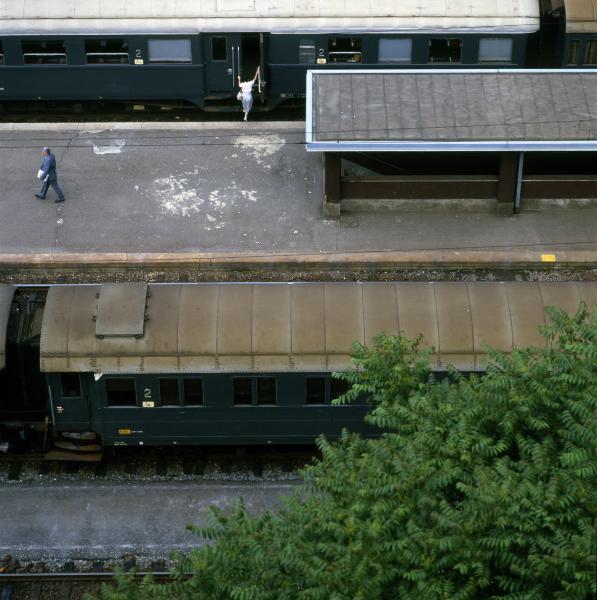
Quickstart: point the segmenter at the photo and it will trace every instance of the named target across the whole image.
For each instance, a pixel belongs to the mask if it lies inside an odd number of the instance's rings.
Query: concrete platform
[[[161,483],[83,482],[0,485],[0,556],[10,554],[21,561],[34,560],[100,559],[119,558],[126,554],[133,554],[139,557],[168,557],[172,551],[186,551],[204,544],[200,538],[185,529],[188,524],[205,525],[210,504],[226,509],[242,496],[249,511],[254,514],[279,505],[281,497],[291,495],[298,486],[293,482],[258,483],[176,482],[169,481]]]
[[[68,253],[78,255],[83,262],[90,254],[117,253],[160,253],[229,254],[273,257],[291,254],[311,255],[393,251],[425,251],[442,252],[491,251],[511,255],[518,252],[597,251],[597,208],[552,208],[536,211],[525,210],[515,216],[499,217],[487,210],[467,211],[456,207],[423,211],[424,203],[399,213],[351,213],[335,219],[322,217],[322,156],[305,152],[303,123],[238,123],[60,124],[0,124],[0,264],[3,255],[50,256]],[[67,199],[64,204],[54,204],[51,189],[45,202],[33,197],[40,187],[36,177],[43,145],[51,146],[58,160],[59,180]]]

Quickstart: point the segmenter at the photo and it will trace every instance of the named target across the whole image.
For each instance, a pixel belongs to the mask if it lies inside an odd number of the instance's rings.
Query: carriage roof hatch
[[[134,337],[138,338],[143,336],[146,316],[146,305],[148,294],[148,287],[146,283],[109,283],[101,285],[97,305],[95,333],[98,338],[111,337]]]
[[[0,370],[4,369],[5,365],[6,345],[6,338],[8,322],[11,307],[14,294],[14,287],[10,285],[0,284]]]

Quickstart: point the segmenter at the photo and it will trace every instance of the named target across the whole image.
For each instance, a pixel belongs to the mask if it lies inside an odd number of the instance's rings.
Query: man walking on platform
[[[40,199],[45,199],[49,187],[52,186],[58,197],[55,201],[56,203],[63,202],[65,199],[62,191],[57,182],[56,163],[55,157],[51,152],[49,147],[44,147],[42,151],[43,162],[38,173],[38,178],[42,180],[42,186],[40,192],[34,195]]]

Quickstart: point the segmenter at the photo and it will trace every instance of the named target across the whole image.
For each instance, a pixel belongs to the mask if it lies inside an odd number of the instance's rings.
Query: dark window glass
[[[508,63],[512,61],[513,47],[513,42],[512,38],[482,38],[479,43],[479,53],[478,58],[479,62],[497,62]]]
[[[3,65],[4,63],[4,57],[2,44],[0,41],[0,65]]]
[[[332,378],[330,381],[330,399],[333,400],[337,398],[347,392],[350,387],[347,381]]]
[[[251,405],[252,401],[252,380],[249,378],[233,378],[233,393],[234,397],[233,401],[234,405]]]
[[[23,60],[25,64],[67,64],[66,49],[64,41],[29,41],[22,42]]]
[[[408,38],[382,38],[379,40],[378,59],[379,63],[412,63],[412,39]]]
[[[304,39],[300,40],[299,49],[299,63],[307,64],[311,64],[316,62],[316,48],[314,40]]]
[[[567,64],[573,66],[578,65],[579,57],[580,40],[573,40],[569,43],[568,54],[568,60]]]
[[[121,39],[110,39],[106,40],[97,39],[85,40],[86,64],[128,64],[129,60],[128,51],[128,41]]]
[[[326,378],[322,377],[310,377],[305,379],[305,404],[325,404],[325,388]]]
[[[597,40],[589,40],[586,45],[584,61],[585,65],[597,65]]]
[[[62,397],[81,397],[81,388],[79,376],[78,374],[68,373],[64,373],[60,375],[61,389]]]
[[[256,382],[257,392],[257,404],[276,404],[276,378],[257,378]]]
[[[153,39],[148,41],[149,63],[192,63],[191,44],[190,39]]]
[[[159,379],[160,395],[160,401],[162,406],[175,406],[179,405],[179,387],[177,379]]]
[[[333,63],[360,63],[362,58],[361,54],[362,42],[361,38],[344,37],[340,38],[330,38],[328,41],[328,62]]]
[[[460,39],[429,39],[429,62],[436,63],[461,63],[462,40]]]
[[[227,61],[227,45],[225,37],[211,37],[212,45],[212,61]]]
[[[134,379],[106,379],[106,390],[108,406],[136,406],[137,404],[136,400],[135,383]]]
[[[183,379],[184,399],[184,405],[203,405],[203,395],[202,380],[194,378],[192,379]]]

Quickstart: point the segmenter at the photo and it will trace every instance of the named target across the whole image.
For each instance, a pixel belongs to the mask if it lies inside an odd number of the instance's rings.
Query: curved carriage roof
[[[536,327],[545,322],[544,307],[554,305],[574,313],[581,301],[597,304],[597,283],[487,283],[274,283],[252,284],[168,284],[164,285],[112,284],[103,290],[101,286],[68,286],[51,288],[47,297],[41,340],[41,370],[49,372],[146,373],[333,371],[349,368],[353,341],[369,344],[376,333],[397,334],[400,330],[412,337],[422,334],[424,345],[435,347],[434,367],[441,371],[450,363],[463,370],[483,369],[486,345],[507,352],[511,347],[543,344]]]
[[[45,0],[0,0],[0,29],[3,34],[84,33],[92,34],[123,33],[188,33],[206,31],[262,31],[296,33],[304,31],[322,32],[385,31],[398,33],[408,31],[485,31],[527,33],[539,30],[539,0],[409,0],[279,0],[275,2],[268,0],[178,0],[174,2],[150,0],[62,0],[53,2]]]
[[[10,285],[0,284],[0,371],[5,367],[6,339],[8,320],[14,292],[14,287]]]
[[[566,29],[567,33],[597,33],[597,0],[564,0],[566,19]]]

